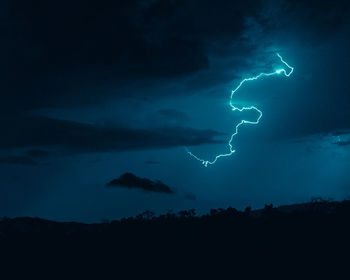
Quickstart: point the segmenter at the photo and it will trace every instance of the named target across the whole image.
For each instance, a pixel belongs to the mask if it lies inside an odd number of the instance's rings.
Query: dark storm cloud
[[[290,37],[294,40],[302,40],[304,44],[319,44],[326,41],[326,38],[333,37],[336,32],[349,24],[349,17],[350,5],[349,1],[342,0],[328,1],[322,1],[312,0],[308,1],[300,0],[288,0],[280,1],[268,0],[264,2],[264,7],[258,17],[255,18],[259,23],[265,37],[270,37],[271,33],[277,31],[279,36]],[[258,36],[258,34],[253,32],[252,34]],[[254,40],[253,37],[248,39]]]
[[[145,178],[141,178],[131,173],[124,173],[117,179],[115,179],[111,181],[107,184],[107,186],[112,187],[122,187],[140,189],[150,192],[157,192],[171,194],[175,192],[168,186],[160,181],[153,181],[149,179]]]
[[[299,0],[287,0],[285,6],[285,10],[291,14],[291,16],[295,16],[296,20],[302,24],[306,25],[310,25],[314,28],[315,32],[323,36],[327,35],[342,27],[349,22],[349,13],[350,5],[349,1],[342,0],[330,1],[325,1],[311,0],[307,1]]]
[[[26,156],[27,155],[34,158],[47,158],[50,154],[51,153],[45,150],[35,149],[31,149],[26,152]]]
[[[244,16],[257,14],[260,6],[258,1],[222,1],[218,4],[211,1],[186,1],[178,0],[156,1],[137,1],[133,0],[113,1],[70,1],[66,0],[38,1],[15,0],[2,2],[1,24],[2,34],[1,58],[3,69],[0,81],[3,107],[16,105],[16,109],[22,108],[28,109],[67,104],[82,104],[98,100],[104,92],[94,91],[105,85],[114,86],[147,79],[170,78],[189,74],[210,67],[208,57],[210,49],[217,49],[219,53],[239,37],[244,29]],[[118,91],[117,95],[126,94]]]
[[[2,1],[0,19],[2,43],[0,53],[3,69],[0,79],[2,102],[4,109],[9,104],[16,107],[8,110],[23,108],[29,109],[66,104],[83,104],[87,102],[94,102],[102,97],[101,87],[132,83],[136,87],[137,81],[162,78],[172,78],[193,73],[210,68],[209,57],[214,54],[224,56],[249,57],[261,43],[253,41],[259,37],[253,32],[249,38],[246,33],[248,26],[246,21],[248,17],[257,19],[264,33],[269,30],[285,30],[289,33],[294,25],[299,34],[305,34],[305,29],[311,29],[316,33],[327,34],[344,25],[348,20],[349,4],[345,1],[259,1],[255,0],[235,1],[185,1],[181,0],[143,1],[130,0],[114,1],[72,1],[64,0],[42,1],[10,0]],[[200,86],[209,81],[226,81],[231,78],[220,73],[212,74],[200,82],[193,82]],[[112,95],[125,95],[130,93],[120,90]],[[235,61],[236,67],[243,61]],[[308,40],[314,40],[311,35]],[[142,91],[137,92],[142,95]]]
[[[180,146],[187,146],[198,145],[208,143],[219,143],[220,141],[213,139],[222,134],[212,130],[200,130],[188,128],[178,127],[155,129],[134,129],[123,127],[113,127],[107,126],[86,124],[70,121],[53,119],[42,117],[29,117],[2,117],[0,124],[2,128],[2,136],[0,140],[0,148],[4,149],[29,147],[56,146],[69,153],[105,152],[110,151],[123,151],[143,149],[164,148]],[[38,155],[38,151],[32,152],[32,154]]]
[[[14,112],[51,107],[62,107],[70,105],[83,106],[87,103],[97,103],[113,97],[134,96],[147,99],[152,95],[160,95],[156,90],[143,90],[145,84],[157,85],[162,82],[177,81],[182,77],[187,78],[187,89],[205,89],[226,83],[234,79],[238,74],[234,70],[256,63],[256,53],[261,51],[283,33],[293,38],[302,38],[303,42],[320,43],[347,24],[348,20],[349,5],[347,1],[260,1],[248,0],[232,1],[226,0],[218,2],[206,0],[185,1],[181,0],[145,1],[128,0],[116,1],[73,1],[63,0],[43,1],[10,0],[1,2],[0,7],[1,44],[0,49],[0,58],[2,62],[2,71],[0,77],[1,111]],[[215,68],[211,59],[213,56],[230,60],[229,64],[220,65]],[[319,127],[314,129],[304,128],[307,133],[314,133],[318,130],[324,131],[323,119]],[[248,18],[253,18],[259,25],[260,34],[249,23]],[[164,118],[180,119],[171,112],[160,112]],[[340,102],[348,97],[347,92],[337,92]],[[178,95],[178,91],[160,91],[162,95]],[[336,123],[330,119],[328,132],[338,128],[332,127]],[[340,127],[349,127],[347,123]]]
[[[305,136],[320,135],[326,135],[331,134],[335,136],[338,135],[341,130],[348,129],[350,128],[350,118],[346,116],[346,109],[342,110],[339,107],[339,110],[335,111],[325,109],[324,111],[320,110],[319,111],[317,106],[314,108],[307,108],[308,112],[304,112],[299,116],[305,118],[304,123],[300,120],[294,122],[298,125],[294,128],[292,122],[288,123],[293,129],[288,130],[283,133],[283,136],[289,138],[301,138]],[[341,106],[340,100],[336,100],[336,95],[332,101],[335,105],[337,102]]]
[[[5,164],[22,165],[30,165],[34,166],[38,164],[37,162],[32,159],[28,157],[22,156],[9,156],[5,157],[0,157],[0,164]]]

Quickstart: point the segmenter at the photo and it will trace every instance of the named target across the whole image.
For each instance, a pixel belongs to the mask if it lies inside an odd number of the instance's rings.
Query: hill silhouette
[[[267,272],[279,272],[282,280],[285,276],[303,274],[297,279],[306,279],[306,273],[311,273],[307,279],[313,279],[317,273],[326,273],[326,268],[337,267],[337,271],[347,263],[349,251],[350,227],[350,201],[334,202],[318,200],[308,203],[278,207],[266,205],[264,209],[252,211],[249,206],[242,212],[231,207],[224,209],[213,209],[207,214],[198,217],[193,210],[182,211],[176,214],[169,213],[155,217],[153,212],[147,211],[137,216],[115,221],[93,224],[66,222],[56,222],[35,218],[3,218],[0,222],[0,246],[2,255],[6,254],[6,261],[18,267],[27,266],[31,270],[49,268],[59,274],[72,270],[79,274],[78,280],[86,275],[100,278],[104,275],[120,275],[126,273],[129,277],[125,279],[153,279],[150,275],[157,274],[167,279],[175,275],[184,279],[199,279],[211,271],[216,277],[211,279],[221,279],[220,274],[232,276],[242,273],[246,276],[261,275]]]

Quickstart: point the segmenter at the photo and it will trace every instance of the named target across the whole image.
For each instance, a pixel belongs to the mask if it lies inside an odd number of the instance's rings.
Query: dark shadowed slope
[[[253,277],[259,276],[261,280],[265,272],[278,274],[281,280],[291,275],[300,279],[315,279],[316,275],[330,272],[335,273],[347,268],[350,240],[350,201],[336,202],[323,201],[278,208],[268,205],[262,210],[252,211],[249,207],[243,212],[230,207],[226,209],[212,209],[208,215],[196,216],[194,210],[182,211],[177,214],[168,214],[155,217],[153,212],[147,211],[135,217],[100,224],[60,223],[34,218],[19,218],[13,219],[3,218],[0,223],[0,237],[1,253],[6,255],[6,261],[17,266],[28,266],[37,273],[42,267],[49,268],[56,273],[71,276],[71,270],[78,271],[78,276],[111,277],[121,277],[127,273],[128,277],[118,279],[149,279],[155,275],[162,276],[167,279],[175,275],[184,279],[199,279],[211,272],[216,273],[213,279],[258,279]],[[245,278],[236,277],[244,272]]]

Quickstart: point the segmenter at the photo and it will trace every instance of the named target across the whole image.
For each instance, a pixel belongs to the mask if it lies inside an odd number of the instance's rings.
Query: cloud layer
[[[117,179],[115,179],[111,181],[107,184],[107,186],[112,187],[123,187],[130,188],[141,189],[148,192],[155,192],[171,194],[175,192],[168,186],[160,181],[153,181],[149,179],[145,178],[141,178],[131,173],[124,173]]]
[[[11,117],[3,118],[0,122],[2,129],[3,135],[0,140],[0,148],[4,149],[47,146],[60,148],[67,153],[78,153],[101,152],[165,148],[181,146],[189,146],[212,143],[221,143],[214,138],[223,134],[212,130],[203,130],[181,127],[176,127],[148,129],[135,129],[124,127],[119,127],[85,124],[71,121],[54,119],[42,117],[17,117],[15,118]],[[38,151],[30,151],[31,156],[38,156]]]

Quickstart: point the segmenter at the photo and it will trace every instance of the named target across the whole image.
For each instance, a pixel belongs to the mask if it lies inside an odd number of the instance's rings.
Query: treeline
[[[350,229],[350,201],[337,202],[317,200],[310,203],[278,207],[266,205],[264,209],[254,211],[248,206],[243,212],[230,207],[226,209],[213,209],[207,214],[199,216],[193,209],[176,213],[168,213],[157,217],[152,211],[146,211],[135,217],[97,224],[69,223],[60,223],[34,218],[19,218],[13,219],[5,218],[0,221],[0,246],[2,253],[6,252],[7,259],[16,263],[20,260],[30,263],[38,259],[47,265],[57,265],[57,261],[65,267],[70,264],[88,271],[93,268],[101,268],[118,273],[122,270],[132,274],[148,270],[175,272],[189,270],[200,273],[210,268],[234,272],[247,267],[247,272],[256,273],[261,269],[272,268],[276,270],[286,266],[310,268],[316,266],[327,267],[332,263],[340,264],[349,261]]]

